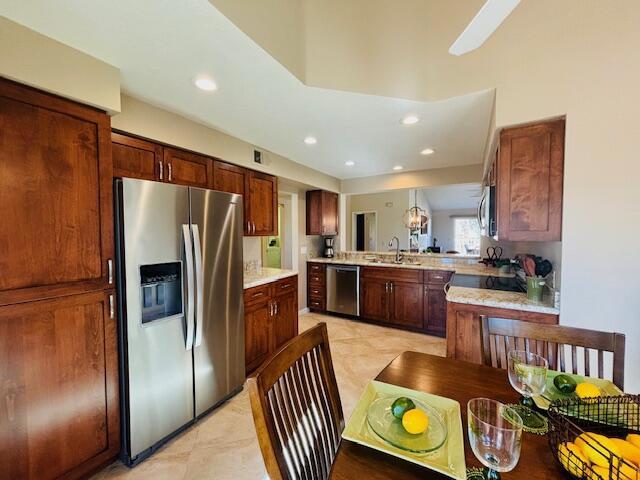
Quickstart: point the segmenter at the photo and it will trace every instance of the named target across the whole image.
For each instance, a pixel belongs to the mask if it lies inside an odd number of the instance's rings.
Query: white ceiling
[[[433,187],[422,189],[430,206],[433,211],[444,210],[473,209],[477,208],[481,192],[481,185],[479,184],[467,184],[449,185],[437,187]]]
[[[394,165],[402,165],[405,171],[481,163],[494,97],[492,89],[442,101],[427,103],[307,87],[257,45],[206,0],[122,0],[100,1],[74,0],[0,0],[0,13],[8,18],[113,65],[121,70],[123,90],[131,95],[231,134],[253,144],[339,178],[366,176],[391,172]],[[204,93],[193,87],[192,79],[202,73],[210,74],[219,86],[216,93]],[[400,119],[408,114],[417,114],[422,120],[413,126],[400,125]],[[319,139],[316,145],[308,146],[302,140],[310,135]],[[437,151],[433,155],[423,156],[418,153],[427,146]],[[355,161],[355,167],[344,166],[345,161]]]

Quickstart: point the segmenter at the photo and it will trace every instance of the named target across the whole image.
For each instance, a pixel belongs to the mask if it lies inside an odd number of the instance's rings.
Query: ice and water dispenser
[[[182,294],[182,267],[180,262],[166,263],[140,266],[141,290],[141,300],[142,322],[144,324],[156,320],[182,314],[183,309]]]

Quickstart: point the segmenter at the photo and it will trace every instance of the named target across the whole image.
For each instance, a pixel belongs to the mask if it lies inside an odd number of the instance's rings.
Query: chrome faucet
[[[389,241],[388,245],[389,247],[393,247],[393,242],[395,239],[396,243],[396,250],[395,263],[399,264],[402,260],[402,254],[400,253],[399,242],[399,238],[395,236]]]

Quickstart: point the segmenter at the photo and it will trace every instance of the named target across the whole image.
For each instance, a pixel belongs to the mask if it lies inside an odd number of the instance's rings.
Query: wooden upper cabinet
[[[163,152],[164,164],[166,169],[165,176],[165,181],[172,183],[189,186],[204,188],[209,188],[213,187],[213,160],[208,157],[169,147],[164,147]]]
[[[162,146],[148,141],[113,132],[111,133],[112,144],[112,150],[114,177],[126,177],[147,180],[163,180],[165,176],[163,161],[163,151]]]
[[[245,196],[244,200],[245,210],[245,234],[252,236],[260,236],[277,235],[278,231],[277,212],[277,199],[278,195],[277,180],[275,176],[270,175],[260,172],[248,170],[245,179]]]
[[[73,471],[72,477],[77,478],[116,455],[119,450],[118,367],[115,319],[110,318],[109,296],[113,291],[100,291],[90,293],[0,307],[0,399],[0,422],[2,430],[0,437],[0,479],[54,479]]]
[[[245,177],[247,172],[245,168],[230,164],[219,160],[215,160],[213,174],[215,190],[243,195],[245,194]]]
[[[0,305],[20,302],[108,287],[113,255],[112,172],[110,119],[105,113],[4,80],[0,81],[0,212],[4,227],[0,229]]]
[[[561,241],[565,123],[563,119],[520,127],[506,129],[501,132],[500,145],[497,168],[497,202],[498,236],[499,240],[522,241]]]
[[[315,190],[306,192],[306,235],[338,235],[338,194],[322,190]]]

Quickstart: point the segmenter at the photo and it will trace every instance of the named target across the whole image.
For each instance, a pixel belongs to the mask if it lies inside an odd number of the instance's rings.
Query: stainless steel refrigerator
[[[123,449],[121,457],[129,465],[134,465],[148,456],[164,442],[240,390],[245,379],[244,360],[244,330],[242,232],[243,213],[242,196],[209,190],[133,179],[116,180],[116,236],[118,255],[119,327]]]

